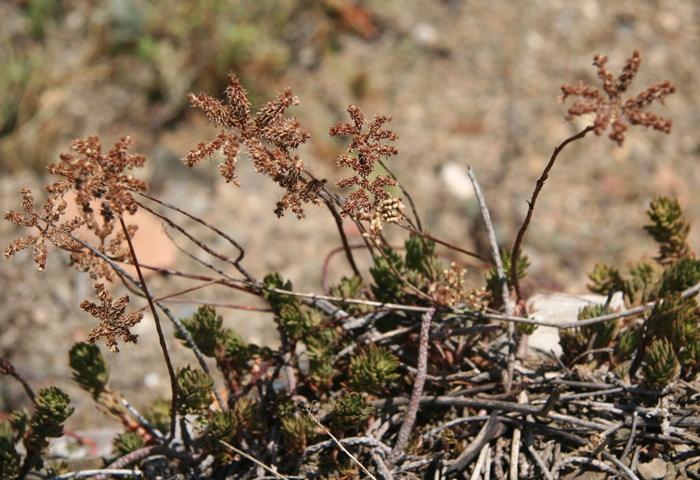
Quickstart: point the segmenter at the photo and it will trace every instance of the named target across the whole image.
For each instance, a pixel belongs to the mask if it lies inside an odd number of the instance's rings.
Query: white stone
[[[528,299],[526,303],[529,318],[551,322],[564,323],[574,321],[578,318],[579,310],[587,306],[598,305],[604,305],[608,297],[600,295],[582,295],[578,296],[564,293],[537,293]],[[546,327],[540,326],[529,338],[528,347],[547,352],[553,351],[557,355],[561,355],[562,351],[559,341],[559,329],[552,327]],[[610,308],[614,311],[625,310],[622,292],[618,292],[612,297]]]

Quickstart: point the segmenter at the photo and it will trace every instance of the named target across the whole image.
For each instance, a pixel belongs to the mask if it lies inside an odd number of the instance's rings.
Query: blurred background
[[[567,148],[559,158],[540,197],[523,249],[531,263],[525,290],[586,293],[586,273],[600,260],[624,268],[641,257],[653,259],[655,246],[642,230],[649,201],[656,195],[677,196],[691,222],[700,219],[699,119],[700,4],[691,0],[646,1],[638,0],[601,1],[319,0],[236,1],[212,0],[5,0],[0,3],[0,193],[3,210],[21,209],[20,187],[30,186],[43,204],[42,185],[56,181],[45,174],[45,166],[69,151],[70,140],[98,133],[105,152],[124,134],[136,137],[130,152],[148,156],[147,167],[137,175],[149,182],[153,193],[217,225],[246,247],[245,267],[258,278],[276,269],[300,291],[321,292],[321,272],[328,253],[341,244],[328,211],[310,207],[302,221],[289,214],[278,220],[272,212],[282,192],[264,177],[252,174],[244,158],[238,164],[242,187],[228,186],[216,172],[216,161],[187,170],[179,161],[192,148],[216,134],[202,113],[189,107],[188,91],[221,97],[230,71],[240,78],[256,110],[289,85],[301,103],[290,111],[313,136],[299,152],[311,172],[333,183],[346,174],[335,163],[347,143],[327,135],[330,126],[347,118],[347,104],[356,104],[368,115],[391,115],[400,153],[389,164],[416,201],[424,225],[435,237],[490,256],[466,167],[471,164],[484,191],[501,246],[510,247],[523,220],[531,193],[555,146],[587,125],[564,122],[567,106],[558,101],[561,84],[584,80],[599,87],[593,54],[610,55],[608,67],[616,76],[635,48],[641,51],[643,65],[629,92],[632,97],[651,84],[670,79],[678,93],[651,109],[674,120],[671,136],[632,127],[622,149],[606,138],[591,135]],[[52,250],[46,271],[38,273],[29,253],[0,262],[0,355],[10,360],[35,388],[56,384],[68,391],[78,406],[91,403],[90,398],[71,385],[66,353],[73,343],[85,339],[94,322],[76,306],[94,295],[89,279],[69,268],[66,255]],[[138,407],[156,397],[168,397],[168,381],[152,322],[147,316],[137,329],[139,345],[124,345],[120,355],[106,354],[114,372],[112,383]],[[191,271],[198,269],[163,236],[160,223],[138,219],[141,261]],[[277,336],[268,314],[221,308],[227,326],[235,327],[250,341],[275,345]],[[5,377],[0,378],[0,411],[7,411],[27,404],[19,386]],[[190,297],[243,305],[261,305],[256,300],[225,290],[211,290]],[[185,282],[152,275],[149,288],[159,296],[193,284]],[[223,253],[235,255],[226,243],[183,218],[172,216]],[[484,279],[478,263],[442,250],[449,259],[470,265],[469,283],[477,287]],[[330,261],[329,283],[349,273],[340,254]],[[194,361],[176,342],[167,325],[176,366]],[[5,246],[21,233],[12,224],[1,222],[0,239]],[[78,409],[72,428],[92,425],[91,409]],[[196,304],[173,304],[177,316],[191,316]],[[115,296],[126,294],[120,285],[109,287]],[[399,231],[391,238],[400,246],[404,233]],[[690,241],[697,245],[700,239],[694,230]],[[143,303],[131,296],[134,310]]]

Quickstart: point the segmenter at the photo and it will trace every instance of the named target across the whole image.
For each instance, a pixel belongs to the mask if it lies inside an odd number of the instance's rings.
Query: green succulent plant
[[[20,456],[16,450],[11,431],[8,431],[7,435],[4,431],[0,437],[0,478],[14,478],[18,474],[20,466]]]
[[[671,293],[678,292],[682,292],[700,282],[700,260],[685,257],[672,264],[664,273],[658,285],[655,290],[655,298],[662,298]]]
[[[660,388],[665,386],[679,375],[680,371],[680,366],[672,345],[666,338],[660,340],[656,340],[650,345],[645,358],[647,365],[643,370],[644,384],[650,388]]]
[[[679,360],[682,365],[690,370],[695,372],[700,371],[700,339],[693,342],[685,345],[683,349],[679,355]]]
[[[284,441],[292,454],[300,454],[305,450],[309,443],[315,436],[314,430],[315,424],[311,418],[304,414],[304,415],[293,416],[282,419],[282,426],[281,430]]]
[[[624,283],[622,277],[617,269],[604,263],[596,263],[593,271],[588,273],[588,277],[593,283],[588,285],[588,289],[594,293],[605,295],[609,294],[613,287],[620,288]]]
[[[218,348],[225,336],[225,330],[222,328],[223,320],[222,316],[217,314],[214,308],[206,305],[200,307],[196,313],[192,318],[181,319],[182,325],[189,333],[202,354],[208,357],[214,357]],[[176,328],[175,335],[185,346],[189,345],[184,336]]]
[[[688,342],[694,340],[697,333],[697,328],[698,318],[696,313],[697,309],[697,303],[693,297],[682,298],[680,292],[674,292],[657,301],[645,322],[647,335],[651,335],[655,338],[666,337],[678,348],[682,347]]]
[[[201,370],[197,369],[192,369],[189,365],[178,370],[177,374],[178,386],[178,411],[180,415],[196,414],[200,413],[211,404],[214,385],[213,378]]]
[[[618,363],[621,363],[631,358],[639,348],[641,336],[641,329],[630,327],[624,329],[619,338],[615,348],[615,353]],[[627,368],[629,369],[629,364]]]
[[[583,327],[581,329],[585,337],[590,339],[595,334],[595,340],[591,348],[597,349],[602,348],[607,346],[615,339],[619,332],[619,323],[616,319],[610,321],[597,323],[591,326]],[[579,311],[578,319],[583,320],[598,317],[603,315],[603,305],[592,305],[585,307]]]
[[[83,342],[74,344],[69,353],[69,362],[70,366],[73,370],[73,380],[78,383],[82,389],[90,393],[95,401],[102,395],[109,381],[109,369],[101,352],[97,345]]]
[[[559,333],[560,345],[566,358],[572,360],[586,351],[590,338],[581,328],[577,327],[573,328],[560,330]]]
[[[386,382],[394,380],[399,377],[394,372],[399,364],[398,358],[391,352],[385,348],[372,345],[368,350],[360,354],[352,359],[348,373],[348,382],[351,388],[358,392],[376,393],[384,389]]]
[[[140,449],[145,446],[143,438],[137,432],[129,432],[120,434],[113,440],[113,449],[121,455],[125,455]]]
[[[356,392],[348,392],[336,401],[332,412],[337,428],[343,431],[349,429],[359,427],[362,422],[366,421],[376,409],[368,406],[366,397],[361,394]]]
[[[672,199],[663,196],[653,199],[646,213],[652,222],[643,228],[660,244],[657,260],[662,264],[668,264],[688,256],[692,250],[687,240],[691,228],[684,215],[678,199]]]

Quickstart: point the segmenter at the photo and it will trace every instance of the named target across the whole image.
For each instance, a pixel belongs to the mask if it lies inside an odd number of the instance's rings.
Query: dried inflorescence
[[[123,216],[124,212],[135,213],[138,206],[131,192],[141,192],[148,189],[146,182],[134,178],[127,171],[144,165],[145,157],[126,153],[132,141],[131,137],[124,137],[105,156],[101,152],[101,145],[97,136],[91,136],[86,139],[73,141],[71,147],[76,154],[65,154],[60,156],[61,162],[50,166],[46,169],[51,173],[65,178],[45,187],[50,194],[43,206],[43,214],[37,213],[30,189],[21,189],[25,214],[12,211],[6,212],[5,219],[24,227],[37,227],[39,234],[19,238],[6,247],[4,254],[5,259],[26,248],[33,247],[35,261],[41,270],[45,269],[48,242],[71,253],[71,263],[80,270],[89,272],[94,281],[103,277],[111,281],[115,280],[111,267],[103,260],[69,236],[84,223],[100,240],[100,245],[93,247],[116,262],[129,262],[130,254],[124,243],[126,239],[122,231],[110,238],[106,238],[113,232],[116,220]],[[64,197],[69,192],[75,193],[80,216],[69,220],[61,220],[68,207]],[[98,213],[102,220],[98,222],[94,208],[95,203],[100,204]],[[128,226],[129,234],[133,236],[136,226]]]
[[[641,63],[640,53],[636,50],[628,61],[617,79],[605,68],[608,58],[595,55],[593,64],[598,68],[598,75],[603,82],[604,94],[596,88],[588,86],[585,82],[579,81],[575,87],[564,83],[561,88],[563,93],[560,97],[564,102],[568,96],[580,96],[569,109],[566,119],[570,121],[575,117],[593,113],[596,117],[593,124],[595,133],[600,136],[606,134],[621,147],[630,124],[650,127],[665,133],[670,133],[672,121],[655,113],[641,111],[656,100],[663,104],[666,97],[676,91],[675,87],[667,80],[662,83],[652,85],[632,99],[624,101],[622,97],[638,73]]]
[[[148,190],[147,182],[136,179],[126,171],[145,165],[146,158],[142,155],[127,154],[127,149],[134,139],[124,136],[106,155],[101,153],[101,145],[97,136],[93,135],[84,140],[76,140],[72,142],[71,149],[78,154],[60,154],[60,163],[50,165],[47,169],[50,173],[66,178],[44,188],[51,194],[64,194],[72,190],[77,196],[76,201],[81,211],[81,215],[89,228],[103,241],[114,230],[114,221],[122,217],[125,211],[133,215],[138,208],[131,192],[142,192]],[[99,202],[99,214],[103,220],[101,224],[97,222],[94,209],[94,202]]]
[[[302,204],[309,203],[320,205],[318,194],[325,184],[325,180],[307,179],[302,177],[306,164],[296,156],[292,156],[290,152],[306,142],[310,136],[308,132],[302,128],[297,117],[285,118],[284,114],[287,108],[298,104],[298,98],[294,96],[289,88],[278,95],[277,101],[269,102],[255,117],[251,117],[250,104],[246,92],[235,75],[231,74],[226,92],[228,105],[203,93],[198,96],[190,94],[190,100],[193,106],[202,109],[210,120],[223,129],[214,139],[206,143],[200,143],[197,148],[191,150],[183,161],[190,169],[204,159],[209,158],[221,151],[224,157],[223,163],[219,167],[219,172],[227,182],[240,186],[235,170],[238,155],[243,147],[247,150],[255,172],[268,174],[271,179],[286,191],[274,212],[281,217],[288,208],[300,218],[305,216]]]
[[[340,155],[337,165],[355,170],[355,175],[336,182],[337,187],[357,187],[347,196],[340,214],[358,220],[367,220],[371,222],[369,236],[376,241],[381,229],[381,222],[398,222],[403,216],[403,205],[400,199],[393,199],[387,189],[397,186],[398,182],[390,175],[378,175],[371,181],[369,177],[376,171],[376,163],[383,158],[387,159],[399,153],[396,147],[381,142],[385,140],[392,141],[398,139],[398,135],[387,129],[381,128],[387,123],[391,121],[391,117],[375,116],[372,122],[367,122],[361,110],[351,104],[348,108],[352,123],[340,122],[329,131],[330,136],[352,136],[352,141],[348,147],[348,153],[357,152],[357,157],[346,154]],[[363,133],[364,126],[368,126],[368,131]],[[368,193],[371,193],[374,198],[370,200]],[[390,211],[394,212],[387,216]]]
[[[137,343],[137,335],[132,334],[129,329],[141,321],[143,314],[139,313],[125,314],[126,305],[129,303],[129,296],[123,296],[116,302],[103,284],[97,283],[94,285],[99,303],[98,305],[87,300],[81,302],[80,308],[88,312],[91,316],[100,320],[98,326],[94,327],[88,336],[87,342],[92,344],[103,337],[106,341],[106,345],[113,352],[119,352],[117,345],[117,338],[120,337],[125,342]]]
[[[468,272],[460,265],[452,262],[449,270],[445,269],[442,273],[442,278],[436,290],[435,297],[436,301],[441,305],[448,307],[453,307],[458,304],[465,303],[465,307],[469,310],[481,312],[483,313],[489,305],[491,298],[489,293],[484,286],[480,289],[473,289],[468,295],[465,286],[464,276]]]
[[[439,304],[451,307],[464,300],[465,296],[464,276],[467,271],[462,266],[452,262],[449,270],[443,270],[443,280],[438,287],[436,295],[436,299]]]
[[[35,227],[40,231],[38,235],[29,235],[17,239],[5,248],[4,258],[8,258],[25,249],[33,246],[34,252],[34,260],[37,264],[40,271],[45,268],[47,256],[47,241],[62,249],[70,251],[76,251],[82,248],[81,244],[72,239],[68,235],[78,228],[84,223],[81,219],[76,217],[70,220],[59,221],[61,217],[65,212],[67,205],[62,194],[55,194],[48,197],[43,207],[43,215],[39,214],[36,210],[33,196],[30,189],[24,188],[20,190],[23,198],[22,206],[26,213],[22,214],[11,210],[6,212],[4,218],[16,225],[30,228]]]

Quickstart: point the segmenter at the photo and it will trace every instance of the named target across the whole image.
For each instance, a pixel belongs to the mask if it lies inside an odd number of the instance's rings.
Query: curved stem
[[[328,199],[322,197],[327,206],[334,218],[343,246],[347,259],[355,275],[361,279],[362,277],[356,264],[349,245],[347,238],[343,229],[342,223],[343,221],[340,215],[337,211],[334,204]]]
[[[537,198],[544,185],[549,173],[553,166],[560,152],[570,143],[578,139],[582,138],[588,133],[594,130],[594,126],[589,126],[584,130],[562,142],[554,151],[549,162],[537,183],[531,199],[528,203],[528,211],[524,222],[517,235],[512,252],[511,265],[511,274],[515,293],[516,293],[517,302],[523,300],[519,279],[517,266],[521,251],[521,246],[523,238],[531,220]]]
[[[240,261],[243,257],[243,249],[236,260],[217,252],[212,249],[203,242],[199,240],[189,233],[183,228],[176,224],[175,222],[144,205],[139,202],[136,202],[140,207],[167,223],[168,225],[177,230],[202,249],[211,255],[232,265],[251,282],[255,282],[257,280],[251,275],[240,265]],[[225,238],[237,245],[231,238],[214,228],[214,230]],[[182,213],[187,215],[196,220],[198,218],[178,209]],[[211,226],[202,220],[197,220],[202,224],[211,228]]]
[[[424,238],[444,246],[451,250],[454,250],[464,254],[478,259],[484,262],[488,266],[485,268],[490,268],[494,265],[491,261],[477,253],[466,250],[434,237],[417,230],[416,230],[410,226],[405,226],[399,223],[398,226],[403,228],[409,231],[410,233],[418,235]]]
[[[322,289],[327,296],[329,290],[327,284],[327,275],[330,262],[333,257],[339,252],[343,251],[347,252],[344,246],[342,247],[338,247],[332,250],[325,258],[322,270]],[[365,245],[358,245],[352,246],[348,245],[348,249],[366,249],[369,248]]]
[[[402,191],[408,200],[416,220],[417,228],[419,231],[423,232],[422,224],[416,208],[411,196],[396,176],[386,165],[381,159],[377,159],[377,161],[391,176],[398,184],[399,187]],[[413,223],[407,217],[407,221],[412,224]]]

